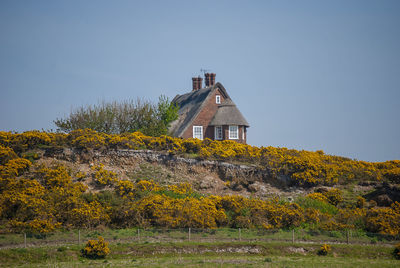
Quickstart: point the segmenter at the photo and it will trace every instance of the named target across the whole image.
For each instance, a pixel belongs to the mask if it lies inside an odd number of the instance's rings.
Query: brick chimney
[[[198,89],[201,89],[203,87],[202,84],[203,78],[199,76],[198,79]]]
[[[214,73],[205,73],[205,81],[206,87],[213,86],[215,84],[215,80],[216,74]]]
[[[198,90],[202,88],[202,82],[203,78],[199,77],[193,77],[192,79],[193,87],[193,91]]]

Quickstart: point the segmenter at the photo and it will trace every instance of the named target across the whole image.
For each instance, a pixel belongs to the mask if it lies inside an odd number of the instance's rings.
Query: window
[[[222,132],[222,126],[215,126],[215,140],[222,140],[223,137]]]
[[[193,138],[197,138],[201,140],[203,139],[203,127],[201,126],[193,126]]]
[[[220,104],[221,102],[221,96],[220,95],[216,95],[216,104]]]
[[[238,134],[238,126],[229,126],[229,139],[238,139],[239,135]]]
[[[244,142],[245,138],[245,127],[243,127],[242,132],[242,139]]]

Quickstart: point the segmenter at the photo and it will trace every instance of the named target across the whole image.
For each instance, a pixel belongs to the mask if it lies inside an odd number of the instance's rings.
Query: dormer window
[[[221,104],[221,96],[220,95],[216,95],[216,104]]]

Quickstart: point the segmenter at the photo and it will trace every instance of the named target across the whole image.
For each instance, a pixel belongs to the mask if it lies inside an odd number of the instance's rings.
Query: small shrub
[[[67,247],[63,246],[59,247],[57,249],[58,252],[63,252],[67,250]]]
[[[373,244],[377,244],[378,240],[376,237],[372,237],[370,240],[370,243]]]
[[[394,249],[393,254],[396,259],[400,260],[400,243],[396,245]]]
[[[33,152],[27,152],[23,154],[22,157],[29,160],[30,162],[35,163],[33,162],[37,160],[41,157],[37,154],[39,153]]]
[[[327,255],[331,250],[331,246],[327,244],[323,244],[317,253],[318,255],[323,256]]]
[[[356,207],[358,208],[362,208],[364,207],[366,203],[366,199],[360,196],[357,196],[356,203]]]
[[[264,262],[272,262],[272,259],[269,257],[268,257],[264,259]]]
[[[108,247],[108,242],[105,241],[103,237],[99,236],[97,240],[89,240],[81,251],[83,256],[89,258],[93,259],[104,258],[110,253],[110,249]]]

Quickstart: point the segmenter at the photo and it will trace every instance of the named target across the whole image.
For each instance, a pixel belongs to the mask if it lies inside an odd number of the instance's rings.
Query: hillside
[[[327,155],[320,151],[315,152],[291,150],[284,148],[250,146],[228,141],[195,140],[191,139],[185,140],[163,136],[157,138],[146,136],[137,132],[124,135],[109,135],[88,130],[79,130],[66,134],[31,131],[20,134],[0,131],[1,188],[0,207],[2,232],[28,230],[32,232],[48,232],[58,228],[68,228],[105,226],[116,227],[132,226],[187,227],[214,228],[224,226],[250,228],[289,228],[299,226],[333,230],[350,228],[397,236],[400,231],[400,199],[400,161],[396,160],[379,163],[372,163]]]

